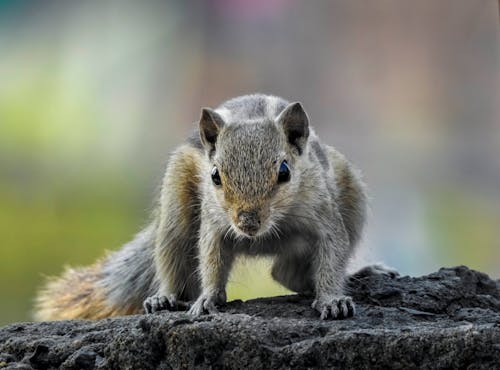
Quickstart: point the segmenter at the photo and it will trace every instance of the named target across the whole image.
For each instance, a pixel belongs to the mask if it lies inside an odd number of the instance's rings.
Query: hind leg
[[[387,276],[391,278],[395,278],[399,276],[399,272],[395,269],[387,266],[381,263],[377,263],[377,264],[366,266],[354,273],[350,275],[355,278],[361,278],[369,276],[380,275]]]
[[[274,280],[278,282],[285,287],[290,290],[301,294],[312,295],[314,290],[314,287],[312,278],[311,265],[310,263],[306,263],[303,257],[301,258],[297,256],[277,256],[273,264],[271,274]]]
[[[274,280],[278,282],[289,290],[303,294],[313,294],[314,290],[312,263],[313,258],[307,251],[310,249],[309,242],[299,237],[286,241],[286,252],[278,255],[275,259],[272,268],[271,274]]]

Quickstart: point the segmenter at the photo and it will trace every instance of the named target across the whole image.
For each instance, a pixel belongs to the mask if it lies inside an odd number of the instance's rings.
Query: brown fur
[[[202,159],[199,151],[188,146],[185,146],[181,156],[178,156],[178,161],[175,163],[174,174],[177,178],[175,182],[168,184],[175,187],[175,189],[168,189],[173,190],[178,197],[179,203],[184,206],[180,209],[180,215],[179,220],[183,229],[190,231],[193,226],[192,221],[195,216],[198,212],[199,204],[198,193],[199,195],[199,172],[198,163],[200,163]]]
[[[156,244],[164,247],[157,250],[157,260],[161,265],[158,270],[160,282],[169,285],[168,290],[178,292],[178,298],[182,300],[191,300],[196,298],[200,290],[198,276],[191,271],[196,271],[197,261],[197,235],[199,228],[199,216],[200,202],[199,195],[200,173],[199,165],[203,160],[202,153],[196,148],[189,145],[183,145],[171,156],[162,187],[160,218],[159,230],[165,231],[158,234]]]
[[[99,262],[93,266],[76,269],[68,268],[65,272],[62,277],[51,279],[48,283],[44,290],[41,291],[36,300],[36,304],[35,319],[39,321],[56,320],[85,319],[101,319],[106,317],[126,315],[139,313],[138,310],[125,309],[118,307],[112,307],[106,301],[103,289],[98,286],[100,274],[101,262]]]

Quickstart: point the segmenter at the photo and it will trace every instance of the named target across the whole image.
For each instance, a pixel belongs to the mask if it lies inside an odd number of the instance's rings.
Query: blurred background
[[[442,266],[464,264],[500,278],[500,44],[497,0],[350,1],[248,0],[162,1],[0,1],[0,324],[30,319],[33,296],[47,275],[61,274],[65,265],[89,265],[106,250],[116,249],[147,223],[168,156],[193,128],[202,106],[216,106],[229,97],[252,92],[264,92],[303,102],[320,137],[343,152],[362,170],[371,193],[371,217],[357,264],[379,260],[409,275],[427,274]],[[229,298],[248,298],[286,292],[270,281],[267,261],[247,261],[239,265],[229,287]]]

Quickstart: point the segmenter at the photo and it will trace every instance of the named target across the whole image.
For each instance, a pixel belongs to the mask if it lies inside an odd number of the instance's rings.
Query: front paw
[[[355,314],[355,306],[353,302],[351,297],[345,296],[335,296],[331,297],[320,297],[313,301],[312,306],[315,309],[320,313],[320,319],[323,320],[329,318],[336,319],[340,319],[344,318],[351,317]]]
[[[225,292],[217,294],[202,294],[193,304],[188,312],[189,315],[196,317],[198,317],[205,313],[214,314],[219,312],[215,306],[219,304],[224,304],[226,301],[226,297]]]
[[[166,310],[171,311],[175,311],[180,309],[185,308],[186,304],[184,302],[178,301],[175,295],[167,296],[159,294],[149,297],[143,301],[143,306],[146,313],[154,313],[160,311]]]

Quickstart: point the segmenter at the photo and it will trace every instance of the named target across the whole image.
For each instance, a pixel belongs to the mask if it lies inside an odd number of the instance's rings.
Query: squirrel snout
[[[255,235],[259,230],[261,226],[261,221],[257,210],[253,210],[251,211],[239,211],[237,217],[237,227],[247,234],[251,236]]]

